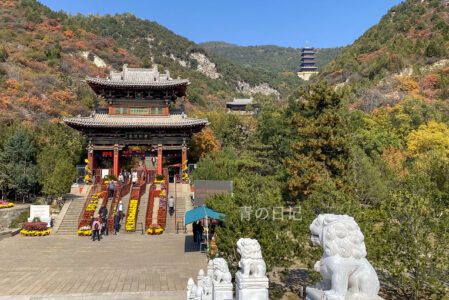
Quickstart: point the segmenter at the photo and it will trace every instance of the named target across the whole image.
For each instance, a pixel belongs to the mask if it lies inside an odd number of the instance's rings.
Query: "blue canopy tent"
[[[212,219],[223,220],[225,215],[221,213],[219,213],[203,205],[186,212],[185,213],[184,220],[184,224],[186,225],[195,222],[195,221],[207,218]]]
[[[184,220],[184,224],[186,225],[202,219],[205,219],[206,234],[206,240],[207,250],[208,252],[209,244],[208,223],[208,219],[212,219],[223,220],[225,216],[224,214],[220,213],[217,212],[209,208],[204,205],[203,205],[189,211],[185,212]],[[201,245],[200,248],[201,250]]]

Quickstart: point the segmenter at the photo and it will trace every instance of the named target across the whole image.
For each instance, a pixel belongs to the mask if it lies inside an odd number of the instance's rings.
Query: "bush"
[[[5,47],[4,46],[0,46],[0,62],[6,62],[6,61],[9,56],[9,55]]]
[[[27,222],[28,216],[29,218],[29,213],[28,211],[24,211],[18,216],[14,219],[12,221],[9,227],[12,228],[18,228],[22,227],[22,223]]]
[[[47,222],[26,222],[22,224],[22,229],[30,231],[43,231],[47,229]]]

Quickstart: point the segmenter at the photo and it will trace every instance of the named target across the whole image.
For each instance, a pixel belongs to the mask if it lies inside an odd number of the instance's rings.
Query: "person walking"
[[[117,213],[114,217],[114,235],[115,235],[119,232],[120,228],[120,224],[121,218],[119,213]]]
[[[124,183],[124,177],[122,173],[120,173],[118,179],[119,183],[122,184]]]
[[[201,221],[197,221],[197,243],[200,244],[202,240],[203,229],[203,225],[202,227]]]
[[[117,212],[118,210],[118,215],[120,216],[120,220],[122,220],[124,216],[124,206],[122,200],[119,201]]]
[[[101,224],[98,217],[96,217],[93,223],[92,228],[92,241],[95,241],[96,238],[99,242],[100,240],[100,236]]]
[[[168,199],[169,212],[170,216],[173,216],[174,210],[174,205],[175,205],[173,196],[170,196],[169,201]]]
[[[114,194],[115,185],[113,181],[114,180],[111,180],[108,186],[108,198],[112,198]]]
[[[102,227],[101,234],[104,235],[108,235],[109,232],[108,231],[107,221],[108,215],[108,210],[106,206],[104,205],[103,204],[99,211],[101,222]]]
[[[193,233],[193,237],[194,243],[197,243],[197,237],[198,239],[197,233],[198,229],[197,222],[198,221],[193,222],[192,227]]]
[[[138,181],[138,175],[137,171],[133,171],[132,174],[132,181],[133,185],[136,185]]]

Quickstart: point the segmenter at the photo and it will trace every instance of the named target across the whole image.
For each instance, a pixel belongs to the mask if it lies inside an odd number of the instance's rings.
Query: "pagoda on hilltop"
[[[108,104],[108,109],[98,109],[89,116],[84,117],[80,116],[63,119],[67,125],[79,131],[88,138],[88,157],[87,161],[89,170],[102,169],[111,169],[113,176],[118,176],[122,168],[130,169],[138,161],[140,165],[155,172],[159,175],[163,173],[163,169],[169,166],[181,166],[187,162],[187,150],[192,134],[201,131],[208,123],[206,119],[189,118],[182,109],[174,109],[177,99],[186,99],[186,91],[190,81],[185,79],[172,79],[168,71],[159,74],[157,67],[151,69],[129,68],[124,64],[122,72],[110,72],[109,78],[99,78],[87,77],[86,81],[95,93],[105,99]]]
[[[316,52],[314,48],[309,46],[307,46],[301,49],[301,55],[298,76],[303,80],[307,81],[309,80],[311,76],[318,74],[318,68],[316,67],[316,63],[315,56]]]

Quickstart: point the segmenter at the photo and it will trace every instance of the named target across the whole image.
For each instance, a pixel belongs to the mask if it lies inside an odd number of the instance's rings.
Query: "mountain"
[[[407,0],[390,9],[377,25],[373,26],[351,45],[342,50],[342,51],[333,62],[327,65],[322,75],[333,83],[346,83],[357,88],[371,86],[392,75],[401,74],[419,75],[419,69],[431,65],[448,58],[449,52],[449,0]]]
[[[449,99],[449,0],[407,0],[390,9],[377,25],[373,26],[351,45],[343,49],[336,59],[326,66],[318,79],[325,79],[338,86],[344,86],[353,92],[352,107],[366,111],[370,111],[383,106],[393,106],[409,96],[418,97],[429,101]]]
[[[54,118],[56,122],[61,116],[88,113],[99,101],[82,80],[87,76],[106,76],[111,69],[120,70],[125,63],[132,67],[150,67],[156,65],[162,70],[167,68],[173,77],[190,78],[191,84],[188,93],[192,108],[204,110],[222,108],[224,103],[233,97],[258,92],[284,97],[300,83],[300,79],[290,75],[272,76],[272,73],[238,65],[207,52],[198,45],[154,22],[139,19],[131,14],[97,16],[69,15],[63,12],[55,12],[34,0],[6,0],[0,2],[0,87],[3,91],[0,95],[0,119],[6,120],[21,119],[33,121]]]
[[[199,44],[209,53],[215,54],[235,63],[239,64],[246,67],[251,67],[266,70],[273,71],[277,73],[288,72],[295,72],[297,71],[300,59],[300,49],[270,45],[256,46],[240,46],[223,42],[207,42]],[[317,65],[320,71],[341,52],[342,48],[338,47],[336,48],[327,48],[317,49]]]

